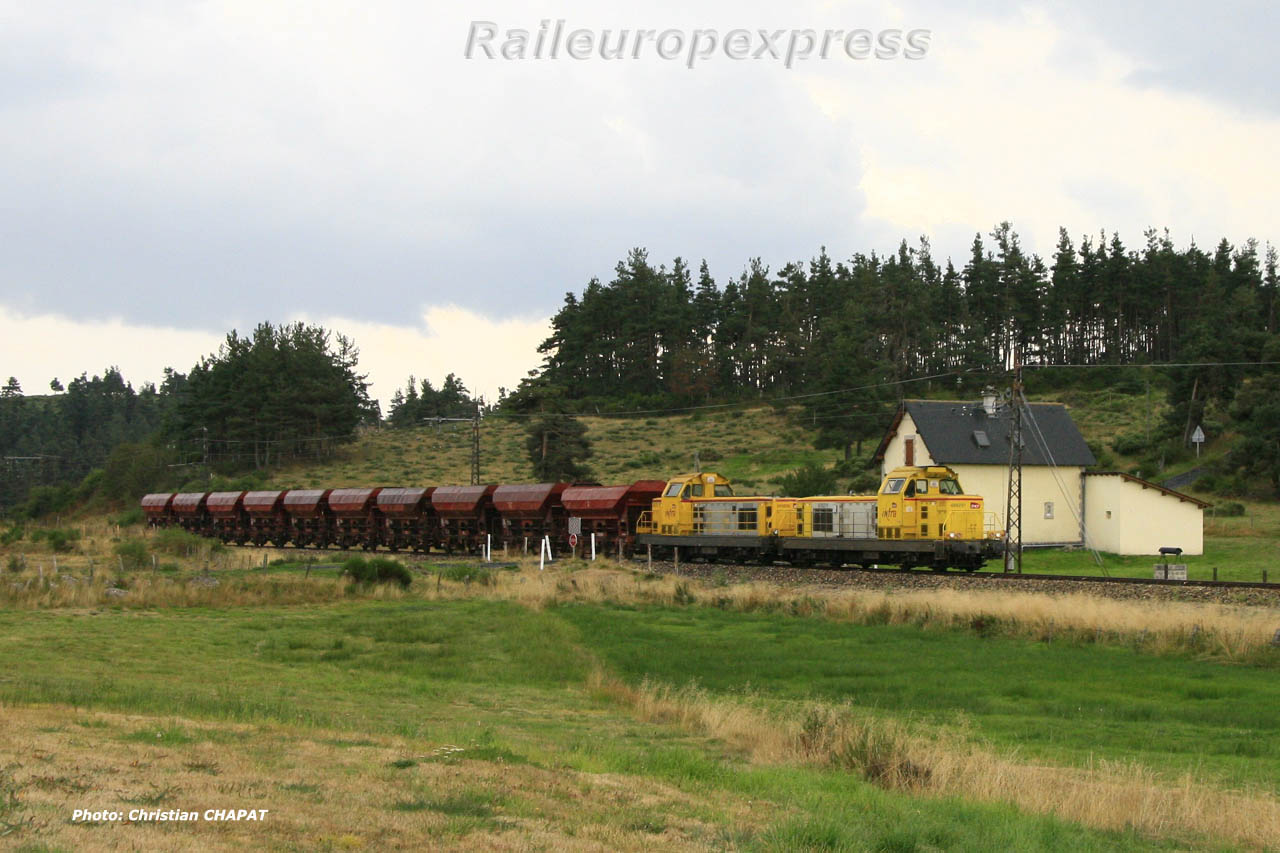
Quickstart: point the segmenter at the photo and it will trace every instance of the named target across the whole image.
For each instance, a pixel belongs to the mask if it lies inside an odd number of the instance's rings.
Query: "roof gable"
[[[940,464],[1008,464],[1011,420],[1008,414],[988,415],[979,402],[905,400],[876,453],[882,459],[890,441],[899,428],[903,414],[909,414],[931,457]],[[1045,451],[1045,445],[1054,464],[1061,466],[1090,466],[1096,464],[1095,458],[1063,404],[1051,403],[1029,403],[1030,415],[1023,419],[1023,465],[1049,465],[1050,461]]]

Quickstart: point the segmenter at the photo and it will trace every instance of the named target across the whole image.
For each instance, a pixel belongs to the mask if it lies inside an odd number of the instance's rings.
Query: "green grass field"
[[[1088,769],[1095,761],[1131,763],[1171,786],[1186,772],[1213,789],[1246,788],[1273,798],[1280,773],[1274,667],[1213,664],[1178,655],[1151,656],[1117,645],[1084,646],[906,625],[859,625],[774,613],[723,612],[713,608],[566,603],[533,609],[508,600],[360,601],[289,607],[33,610],[0,611],[0,703],[14,714],[0,745],[10,803],[0,816],[29,851],[155,842],[167,846],[271,846],[283,849],[372,849],[407,846],[584,848],[915,850],[1119,850],[1221,846],[1176,827],[1154,835],[1094,828],[997,804],[884,789],[847,770],[785,761],[761,764],[712,733],[638,719],[589,685],[601,670],[629,683],[699,684],[711,700],[743,701],[787,721],[813,701],[839,703],[930,740],[940,736],[1036,765]],[[279,821],[261,829],[137,828],[70,825],[66,816],[73,803],[204,808],[214,798],[219,806],[274,808]]]

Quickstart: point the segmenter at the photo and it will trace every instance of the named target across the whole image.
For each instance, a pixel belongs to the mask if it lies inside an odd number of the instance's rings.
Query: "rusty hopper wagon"
[[[442,523],[442,544],[447,553],[456,550],[473,551],[484,545],[488,535],[500,533],[499,518],[491,500],[496,485],[479,485],[475,486],[440,486],[431,494],[431,502]]]
[[[441,532],[440,521],[431,502],[435,487],[420,488],[382,488],[377,496],[376,505],[382,519],[381,541],[392,551],[407,550],[427,553],[434,546],[441,545]]]
[[[328,506],[334,517],[334,541],[342,548],[362,547],[366,550],[375,550],[380,543],[382,530],[381,515],[377,507],[377,498],[382,488],[347,488],[333,490],[328,497]]]
[[[224,542],[233,542],[243,545],[249,540],[249,527],[248,516],[244,507],[244,491],[210,493],[206,499],[206,506],[210,517],[212,534]]]
[[[327,547],[332,539],[333,530],[332,517],[326,501],[332,490],[289,490],[284,493],[283,504],[291,527],[290,537],[293,544],[300,547],[305,546]]]
[[[281,547],[289,541],[289,527],[283,505],[284,491],[250,491],[245,494],[243,504],[249,519],[249,539],[255,546],[262,546],[269,543]]]
[[[149,527],[166,527],[172,522],[172,505],[175,494],[169,493],[161,494],[154,493],[145,495],[142,499],[141,505]]]
[[[493,492],[493,505],[501,517],[503,545],[514,547],[522,547],[531,541],[536,543],[544,536],[550,536],[558,540],[563,536],[566,528],[566,514],[561,498],[562,494],[569,486],[565,483],[545,483],[530,485],[500,485]]]
[[[642,480],[629,485],[615,486],[574,486],[566,489],[561,497],[567,516],[581,519],[581,536],[589,537],[594,533],[597,551],[610,554],[620,549],[624,554],[630,554],[634,548],[636,524],[641,514],[651,509],[653,499],[661,496],[666,481],[656,480]]]
[[[206,535],[209,531],[210,521],[207,510],[206,501],[207,493],[179,493],[174,496],[172,504],[172,511],[176,521],[184,530],[201,535]]]

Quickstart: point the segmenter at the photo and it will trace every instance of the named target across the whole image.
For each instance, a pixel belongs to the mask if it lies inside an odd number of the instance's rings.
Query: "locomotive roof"
[[[980,402],[907,400],[901,404],[876,453],[876,459],[883,459],[889,444],[898,431],[904,415],[909,414],[930,456],[941,465],[968,464],[1008,465],[1011,420],[1008,416],[988,415]],[[1096,460],[1064,405],[1056,403],[1031,403],[1031,418],[1023,418],[1023,465],[1050,465],[1042,446],[1041,435],[1056,466],[1093,466]]]

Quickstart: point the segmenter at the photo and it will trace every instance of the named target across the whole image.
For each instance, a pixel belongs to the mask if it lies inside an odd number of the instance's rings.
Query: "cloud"
[[[429,379],[438,387],[448,372],[456,373],[473,393],[495,400],[499,386],[514,389],[527,372],[541,363],[536,348],[551,331],[546,318],[513,318],[497,321],[453,305],[428,307],[404,325],[378,323],[331,316],[314,321],[301,314],[287,319],[314,322],[353,338],[360,350],[360,369],[369,375],[371,396],[381,400],[385,413],[389,399],[409,374]],[[0,363],[5,374],[17,377],[27,395],[47,393],[50,380],[57,377],[64,383],[86,371],[93,375],[115,365],[136,388],[148,381],[160,383],[165,365],[185,373],[203,356],[215,352],[225,337],[220,334],[136,324],[118,318],[101,321],[84,321],[53,314],[25,314],[0,305]]]

